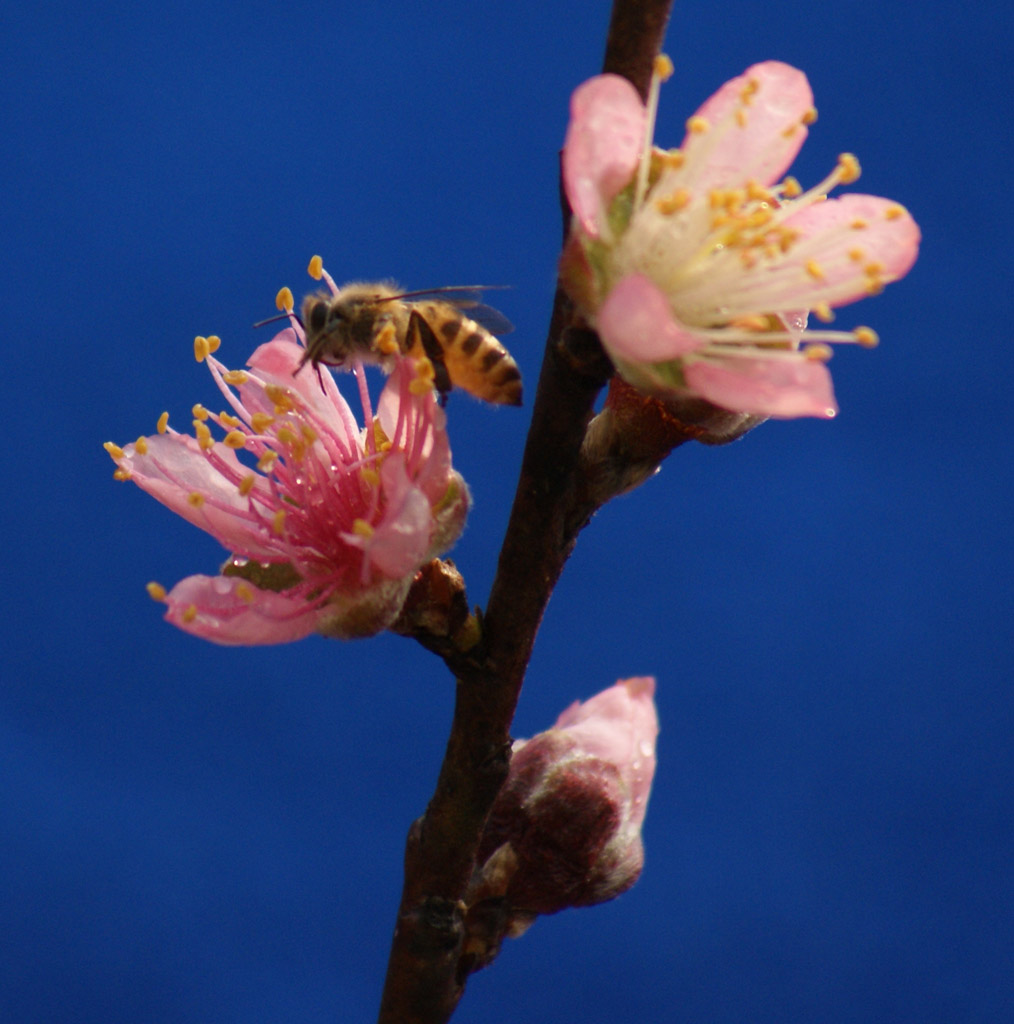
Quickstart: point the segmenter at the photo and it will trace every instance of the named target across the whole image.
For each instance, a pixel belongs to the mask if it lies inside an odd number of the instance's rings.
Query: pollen
[[[165,434],[167,429],[169,417],[168,411],[164,411],[158,419],[156,427],[159,434]]]
[[[255,433],[261,434],[265,432],[267,428],[275,422],[275,417],[270,414],[262,412],[257,412],[252,415],[251,420],[251,425]]]
[[[258,458],[257,467],[261,472],[270,472],[278,458],[278,454],[273,451],[266,451]]]
[[[707,119],[699,115],[695,115],[687,120],[686,125],[687,131],[693,134],[703,134],[710,130],[711,125]]]
[[[279,442],[286,445],[291,445],[295,443],[297,439],[297,437],[293,430],[288,426],[283,426],[276,432],[276,436]]]
[[[805,267],[806,272],[808,275],[816,280],[824,280],[825,278],[824,272],[816,260],[811,259],[806,262]]]
[[[782,183],[782,194],[787,198],[796,198],[802,194],[802,187],[796,178],[792,176],[787,176]]]
[[[203,422],[209,418],[210,414],[206,407],[199,403],[197,403],[191,408],[192,415],[195,419]]]
[[[223,410],[219,415],[218,419],[220,423],[232,428],[236,428],[240,427],[242,422],[239,418]]]
[[[818,302],[813,310],[814,314],[820,322],[831,323],[834,319],[834,314],[830,306],[827,302]]]
[[[238,490],[241,495],[245,497],[249,495],[255,485],[256,479],[255,474],[251,473],[245,476],[240,482],[238,486]]]
[[[848,256],[851,261],[856,262],[862,262],[865,258],[865,254],[864,250],[858,247],[848,250]]]
[[[281,535],[284,530],[284,524],[286,513],[285,509],[279,507],[274,514],[272,522],[272,530],[277,535]]]
[[[240,430],[232,430],[225,436],[224,441],[226,446],[235,450],[240,450],[246,447],[246,435]]]
[[[285,285],[277,293],[275,301],[276,308],[283,312],[291,312],[294,307],[294,299],[292,291]]]
[[[114,479],[122,482],[131,479],[131,475],[128,470],[118,467],[113,474]]]
[[[826,362],[830,360],[833,354],[832,350],[829,346],[821,344],[813,344],[806,347],[804,351],[805,358],[811,361]]]
[[[852,333],[856,340],[862,347],[869,348],[875,348],[879,343],[879,338],[876,332],[870,328],[865,326],[861,326],[854,329]]]
[[[205,503],[206,499],[204,495],[197,491],[193,491],[187,496],[187,501],[190,506],[196,509],[201,508]]]
[[[198,612],[195,604],[191,604],[183,611],[182,618],[183,622],[188,624],[192,622],[196,619]]]
[[[392,323],[388,323],[380,330],[376,336],[375,343],[377,350],[386,355],[390,355],[396,353],[399,349],[396,337],[395,327]]]
[[[142,456],[148,454],[148,449],[147,440],[144,436],[140,436],[135,442],[134,448],[136,453]]]
[[[352,524],[352,532],[357,535],[366,539],[371,538],[374,534],[374,529],[372,525],[363,519],[357,517]]]
[[[672,75],[674,71],[674,66],[672,60],[665,54],[660,54],[654,59],[653,66],[653,74],[662,82],[667,81]]]
[[[862,218],[855,218],[849,225],[852,230],[865,230],[868,226],[868,222]]]
[[[208,343],[208,339],[203,336],[196,336],[194,339],[194,355],[197,362],[200,363],[204,361],[210,353],[210,347]]]
[[[817,109],[814,107],[810,107],[804,114],[801,119],[801,124],[808,126],[813,124],[817,121],[818,115]]]
[[[221,346],[221,340],[219,336],[215,335],[211,335],[206,338],[209,352],[212,353],[216,352]]]
[[[854,154],[848,153],[842,153],[838,159],[838,165],[839,179],[842,184],[850,184],[856,181],[861,175],[861,168],[858,159]]]
[[[309,276],[316,280],[321,280],[323,273],[323,265],[322,258],[318,255],[314,255],[310,261],[307,270]]]
[[[104,442],[103,447],[115,461],[116,460],[124,458],[125,454],[124,450],[119,446],[112,442]]]
[[[274,405],[276,415],[277,414],[294,411],[295,405],[290,395],[285,389],[278,385],[272,384],[266,384],[264,390],[265,395]]]
[[[885,212],[885,218],[888,220],[896,220],[905,215],[905,209],[898,203],[887,208]]]
[[[659,198],[655,204],[660,213],[664,215],[670,215],[678,212],[686,208],[690,203],[692,198],[692,194],[688,188],[680,188],[670,195]]]
[[[428,391],[432,390],[432,383],[416,376],[408,385],[410,393],[417,396],[425,395]]]
[[[240,370],[229,370],[222,374],[222,378],[227,385],[234,386],[240,386],[246,383],[249,379],[249,375],[246,371]]]
[[[208,450],[215,444],[210,430],[206,424],[199,420],[195,419],[193,423],[195,430],[195,436],[200,446],[204,450]]]
[[[152,599],[159,602],[164,601],[167,595],[166,587],[157,582],[153,581],[146,584],[146,588],[147,592]]]

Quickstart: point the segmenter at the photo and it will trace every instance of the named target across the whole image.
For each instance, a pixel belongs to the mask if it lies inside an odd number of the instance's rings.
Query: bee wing
[[[449,303],[459,308],[470,318],[495,335],[503,335],[514,331],[513,325],[500,311],[479,301],[483,290],[504,289],[511,286],[505,285],[488,286],[480,285],[471,286],[452,286],[401,293],[390,298],[401,300],[418,301],[433,299]]]

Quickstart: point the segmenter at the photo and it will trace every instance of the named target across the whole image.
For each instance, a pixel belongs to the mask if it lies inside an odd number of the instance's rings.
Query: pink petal
[[[237,482],[252,471],[241,463],[232,449],[218,442],[206,454],[193,436],[167,433],[147,437],[147,454],[139,455],[132,444],[125,447],[125,457],[117,463],[130,472],[132,481],[167,507],[214,537],[227,549],[263,560],[271,560],[277,553],[261,524],[249,513],[250,498],[239,494]],[[258,477],[252,497],[267,486]],[[191,502],[191,495],[200,495],[203,501],[196,505]]]
[[[684,372],[688,388],[718,406],[735,411],[782,418],[809,416],[832,418],[837,412],[829,371],[823,363],[801,357],[792,360],[778,359],[731,358],[720,361],[688,360]]]
[[[562,730],[574,741],[583,753],[614,764],[630,789],[633,806],[630,822],[638,826],[643,820],[655,768],[655,741],[659,731],[657,714],[653,700],[655,681],[653,677],[638,677],[619,682],[584,702],[576,701],[559,716],[554,728]]]
[[[647,363],[669,361],[700,348],[705,341],[679,325],[674,318],[670,304],[664,293],[645,275],[631,274],[619,281],[612,289],[599,310],[596,320],[600,336],[607,350],[619,360],[634,363],[643,362]]]
[[[237,577],[195,575],[182,580],[170,591],[165,600],[167,605],[166,620],[193,635],[224,645],[260,645],[287,642],[300,639],[314,632],[322,610],[301,597],[261,590]]]
[[[901,204],[876,196],[851,193],[806,207],[786,219],[783,225],[801,233],[795,247],[799,259],[813,259],[820,269],[822,275],[817,281],[810,280],[799,292],[817,292],[816,299],[806,303],[811,307],[822,297],[832,305],[841,305],[869,296],[868,279],[863,269],[870,264],[880,264],[880,277],[885,281],[897,280],[907,274],[917,258],[921,235],[917,224]],[[854,250],[862,250],[863,258],[857,261],[852,255]]]
[[[588,236],[598,237],[605,214],[605,207],[629,182],[637,166],[644,142],[646,112],[643,102],[632,84],[621,76],[606,74],[589,79],[574,91],[571,101],[571,117],[562,154],[562,173],[566,194],[572,209]]]
[[[688,131],[682,149],[699,144],[715,147],[708,152],[699,174],[695,174],[695,186],[703,191],[713,188],[741,187],[744,182],[752,179],[763,185],[772,184],[780,178],[792,163],[807,135],[807,128],[800,123],[803,115],[813,107],[813,95],[804,72],[777,61],[767,61],[753,65],[742,74],[726,83],[696,112],[711,124],[711,131],[699,138]],[[759,87],[746,110],[746,123],[742,127],[731,120],[740,104],[741,93],[749,81],[755,81]],[[725,127],[722,122],[728,118],[730,123]]]

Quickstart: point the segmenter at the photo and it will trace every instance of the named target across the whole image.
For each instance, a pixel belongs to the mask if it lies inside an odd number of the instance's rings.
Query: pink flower
[[[641,833],[654,772],[658,722],[653,700],[655,680],[647,677],[621,681],[583,703],[576,702],[564,711],[552,728],[527,741],[516,740],[508,778],[495,803],[484,834],[479,859],[485,866],[485,889],[492,892],[494,878],[501,878],[502,895],[509,901],[515,930],[536,914],[553,913],[566,907],[589,905],[610,899],[629,889],[638,878],[644,860]]]
[[[832,309],[876,293],[906,274],[915,260],[921,233],[903,206],[875,196],[852,194],[828,201],[827,192],[860,176],[857,159],[845,153],[829,176],[805,193],[792,177],[781,178],[797,154],[816,116],[804,73],[774,60],[755,65],[723,86],[689,121],[681,148],[667,152],[650,148],[660,82],[669,69],[660,57],[646,107],[628,81],[612,74],[595,77],[576,89],[563,157],[563,179],[575,220],[560,270],[572,297],[597,330],[619,373],[636,387],[654,394],[696,396],[733,411],[774,417],[833,416],[837,411],[826,363],[830,342],[876,343],[876,334],[863,326],[852,331],[806,330],[809,311],[825,324],[833,319]]]
[[[469,504],[467,485],[452,468],[443,410],[439,408],[425,361],[401,358],[385,385],[375,417],[358,367],[367,429],[361,429],[330,374],[296,373],[303,353],[301,329],[289,328],[253,352],[247,370],[231,371],[211,355],[218,339],[197,339],[198,359],[205,359],[232,412],[215,415],[196,405],[193,437],[168,428],[163,414],[158,433],[122,447],[106,445],[118,467],[116,477],[131,480],[175,512],[208,532],[233,554],[218,576],[188,576],[167,593],[155,583],[148,590],[167,605],[166,619],[188,632],[222,644],[267,644],[299,639],[313,632],[341,638],[370,635],[384,629],[397,617],[417,569],[453,544],[463,527]],[[222,440],[212,438],[211,423],[226,431]]]

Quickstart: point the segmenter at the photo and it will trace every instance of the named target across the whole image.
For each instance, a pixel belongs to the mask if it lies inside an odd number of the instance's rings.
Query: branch
[[[460,658],[451,653],[445,658],[458,678],[453,724],[437,785],[426,812],[410,829],[405,858],[405,879],[379,1017],[380,1024],[436,1024],[449,1020],[463,992],[464,897],[475,868],[475,859],[486,818],[509,767],[511,738],[509,731],[535,636],[550,596],[581,529],[591,515],[582,478],[581,449],[596,397],[612,373],[596,336],[581,325],[567,296],[557,291],[517,490],[478,644]],[[672,0],[615,0],[603,69],[625,75],[645,95],[655,57],[660,50]]]

